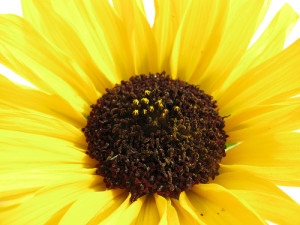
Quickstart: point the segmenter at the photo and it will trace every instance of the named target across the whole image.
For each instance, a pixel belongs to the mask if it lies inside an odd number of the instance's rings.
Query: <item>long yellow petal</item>
[[[47,39],[51,41],[57,47],[75,61],[78,66],[77,69],[78,74],[84,79],[89,81],[87,82],[92,82],[100,93],[104,93],[105,89],[112,86],[107,77],[101,72],[102,66],[96,64],[92,58],[83,42],[82,35],[82,30],[78,35],[72,26],[63,19],[54,9],[50,1],[47,0],[43,1],[30,0],[26,0],[22,2],[23,17],[27,20]]]
[[[214,180],[212,182],[220,185],[227,189],[231,190],[232,191],[237,190],[250,191],[254,191],[264,193],[272,194],[285,199],[286,200],[294,202],[290,197],[286,194],[272,182],[254,175],[253,173],[245,172],[241,171],[238,171],[234,172],[229,172],[221,173],[220,175],[216,176]]]
[[[177,212],[173,205],[172,204],[171,200],[170,199],[166,200],[168,201],[167,206],[167,220],[168,224],[180,225],[180,223]]]
[[[168,224],[180,225],[180,224],[177,213],[175,209],[172,205],[171,201],[169,198],[165,198],[156,194],[154,196],[158,210],[160,218],[160,220],[159,225],[168,225]]]
[[[297,224],[300,222],[298,214],[299,216],[300,205],[298,204],[282,191],[273,183],[255,176],[250,173],[244,172],[233,172],[229,173],[224,173],[216,177],[216,178],[213,182],[221,185],[226,188],[231,190],[235,194],[246,201],[263,219],[270,221],[277,224]]]
[[[231,72],[245,53],[250,42],[259,24],[262,20],[271,1],[269,0],[254,0],[252,1],[231,1],[229,9],[228,16],[221,40],[215,55],[214,55],[209,62],[204,64],[200,61],[197,69],[189,81],[195,84],[199,84],[208,94],[214,94],[214,91],[219,89],[220,85],[222,85]]]
[[[159,214],[155,199],[154,198],[152,195],[148,195],[147,197],[146,195],[146,199],[144,203],[136,220],[135,224],[138,225],[152,225],[159,224],[159,220],[160,220]]]
[[[220,173],[227,172],[247,172],[255,174],[255,175],[271,181],[277,185],[290,186],[300,186],[300,177],[299,179],[300,168],[298,167],[293,168],[289,167],[287,168],[284,166],[278,166],[268,167],[248,165],[241,165],[237,164],[233,165],[225,165],[221,164],[220,170],[219,168]]]
[[[120,216],[117,221],[118,221],[117,223],[124,225],[136,224],[135,223],[135,222],[146,199],[146,197],[141,197],[134,202],[129,205]]]
[[[197,214],[195,213],[193,208],[185,193],[184,192],[180,194],[180,198],[181,198],[180,202],[177,200],[173,200],[172,198],[172,204],[174,207],[177,213],[180,224],[185,224],[206,225],[206,223],[200,220]]]
[[[85,126],[86,122],[82,114],[74,109],[69,103],[59,96],[46,94],[40,91],[17,84],[12,82],[0,74],[0,97],[1,109],[5,112],[9,112],[9,110],[22,112],[26,113],[30,113],[34,115],[42,116],[60,120],[65,123],[68,123],[73,126],[79,128]]]
[[[119,195],[124,192],[120,189],[116,190],[111,190],[100,192],[89,192],[81,196],[70,208],[65,214],[61,220],[60,223],[61,225],[78,224],[86,224],[94,217],[97,212],[101,210],[107,206],[107,204],[111,204],[111,202],[116,201],[115,199],[121,196],[119,196]]]
[[[95,89],[94,84],[90,83],[80,77],[73,65],[74,61],[56,49],[46,40],[26,21],[22,18],[14,15],[0,15],[0,47],[1,51],[0,58],[0,62],[20,75],[41,90],[51,94],[55,94],[59,95],[66,100],[79,112],[89,111],[89,105],[95,102],[99,95]]]
[[[233,224],[250,224],[248,225],[257,224],[266,224],[266,222],[260,218],[246,202],[240,199],[230,191],[217,184],[199,184],[201,185],[196,185],[191,189],[193,190],[186,193],[190,202],[199,218],[207,224],[222,224],[226,225]]]
[[[90,175],[95,173],[95,168],[96,163],[87,156],[81,148],[74,146],[74,143],[62,139],[27,133],[5,130],[0,130],[0,136],[2,146],[1,151],[0,165],[1,171],[0,175],[1,185],[0,200],[11,199],[14,195],[23,193],[25,194],[29,191],[35,191],[42,187],[43,187],[53,184],[62,184],[79,180],[92,176],[95,181],[102,182],[99,176],[95,175]]]
[[[265,193],[258,192],[252,191],[234,191],[234,193],[241,198],[245,199],[251,207],[265,219],[272,222],[277,224],[288,225],[300,224],[300,217],[299,219],[300,211],[300,205],[295,202],[288,201],[280,197]]]
[[[90,182],[97,183],[99,190],[105,190],[105,186],[102,180],[99,176],[95,175],[90,175],[96,170],[92,169],[78,169],[70,167],[69,170],[59,168],[59,166],[49,166],[46,168],[36,166],[31,168],[25,169],[20,169],[16,172],[7,172],[4,174],[0,174],[1,179],[0,182],[1,187],[0,196],[0,201],[6,201],[10,202],[12,200],[19,199],[29,195],[36,192],[45,187],[53,185],[59,186],[60,185],[64,185],[76,182]]]
[[[134,67],[132,61],[132,53],[130,47],[130,41],[126,35],[126,30],[125,26],[107,0],[101,1],[94,1],[90,0],[84,1],[79,0],[69,1],[51,0],[53,7],[57,13],[67,21],[74,29],[80,38],[95,62],[102,72],[114,83],[118,83],[122,79],[126,79],[134,73]]]
[[[300,165],[300,133],[294,132],[287,132],[283,133],[267,134],[269,135],[262,134],[258,137],[253,138],[244,141],[240,144],[226,152],[226,157],[222,161],[223,164],[239,164],[261,166],[282,166],[294,168]]]
[[[162,71],[158,71],[157,56],[157,47],[154,35],[149,24],[145,15],[144,10],[143,4],[141,0],[124,1],[122,0],[113,0],[113,4],[126,28],[127,32],[126,36],[129,40],[130,47],[133,54],[133,59],[135,71],[135,74],[145,74],[161,72]]]
[[[165,71],[168,75],[170,72],[170,64],[169,66],[170,57],[173,47],[175,37],[184,15],[189,2],[185,0],[172,1],[158,0],[154,0],[155,8],[155,19],[153,27],[153,31],[156,39],[158,50],[159,48],[158,57],[158,72]]]
[[[57,138],[49,137],[41,135],[13,131],[5,130],[0,129],[0,134],[2,147],[0,151],[4,153],[0,159],[2,163],[6,163],[21,162],[25,163],[42,162],[67,162],[80,163],[84,162],[85,153],[85,149],[78,147],[71,142]]]
[[[277,14],[260,37],[247,51],[228,78],[222,88],[225,88],[236,79],[244,73],[249,70],[279,53],[283,49],[286,38],[289,34],[299,18],[299,16],[293,9],[289,4],[285,4]],[[219,94],[222,93],[222,89],[214,91],[217,98]]]
[[[159,225],[160,224],[167,224],[167,212],[166,214],[167,208],[167,199],[163,197],[156,194],[154,194],[154,196],[155,200],[159,215],[160,219]]]
[[[268,100],[270,99],[274,102],[273,98],[281,94],[289,93],[291,97],[298,94],[300,83],[299,75],[300,71],[300,67],[299,63],[300,57],[299,53],[300,49],[300,39],[283,51],[255,68],[246,73],[230,85],[222,94],[218,99],[218,103],[221,109],[220,111],[221,115],[233,115],[246,108],[252,107],[255,105],[264,104],[268,104]]]
[[[234,142],[242,141],[242,143],[233,148],[228,151],[227,155],[222,162],[225,169],[231,171],[239,170],[250,171],[258,175],[274,181],[276,184],[289,185],[299,185],[300,180],[298,175],[300,171],[299,164],[300,157],[299,152],[299,145],[298,141],[299,137],[299,133],[291,132],[299,128],[300,125],[298,121],[299,113],[299,107],[290,106],[283,109],[277,110],[263,115],[247,121],[232,129],[228,134],[230,135],[229,140]]]
[[[258,108],[257,106],[258,112],[253,112],[252,110],[246,111],[243,114],[237,115],[230,116],[226,122],[226,130],[229,136],[228,142],[233,143],[237,143],[246,140],[256,138],[260,138],[264,134],[268,134],[272,135],[281,132],[289,132],[297,130],[300,126],[300,122],[297,118],[299,117],[299,111],[300,107],[298,102],[298,105],[283,106],[277,107],[264,107],[269,110],[265,110],[259,111],[259,106]]]
[[[34,224],[39,225],[44,224],[58,211],[66,206],[70,206],[74,202],[83,194],[90,191],[88,188],[89,182],[80,182],[73,184],[60,186],[50,187],[42,190],[33,197],[22,204],[18,207],[8,211],[0,211],[1,221],[2,224]]]
[[[0,101],[2,106],[0,110],[2,128],[1,133],[2,153],[1,162],[1,182],[1,189],[0,200],[6,200],[11,199],[20,195],[24,195],[30,191],[35,191],[54,182],[58,184],[66,182],[71,173],[73,179],[80,179],[75,173],[93,173],[93,171],[85,171],[84,166],[91,166],[97,164],[91,160],[80,150],[79,152],[72,148],[74,144],[81,146],[87,146],[78,127],[83,127],[84,121],[81,115],[72,109],[64,100],[57,96],[51,96],[36,90],[31,89],[23,86],[14,84],[4,77],[0,77],[1,83],[0,91],[1,95]],[[73,161],[73,163],[61,164],[56,163],[64,159],[63,153],[65,149],[70,147],[70,153],[77,155],[77,159],[74,162],[71,155],[65,157],[65,159]],[[46,148],[53,150],[52,154],[45,149],[46,143],[50,143]],[[69,147],[65,147],[68,142]]]
[[[117,198],[113,201],[108,202],[108,204],[93,217],[87,224],[90,225],[100,225],[117,224],[118,219],[119,219],[130,206],[130,201],[129,203],[130,195],[127,194],[129,193],[124,192],[121,196]]]
[[[8,130],[18,131],[23,132],[42,135],[53,137],[65,140],[70,141],[81,146],[86,146],[86,144],[84,136],[80,129],[75,127],[71,124],[53,117],[48,117],[44,114],[36,112],[26,112],[19,110],[14,110],[10,108],[8,109],[0,109],[0,120],[1,128]]]
[[[191,76],[200,62],[204,65],[208,63],[217,49],[223,32],[227,14],[228,1],[218,1],[214,0],[212,1],[198,0],[200,1],[191,1],[185,13],[176,36],[171,57],[171,74],[176,77],[188,81]]]

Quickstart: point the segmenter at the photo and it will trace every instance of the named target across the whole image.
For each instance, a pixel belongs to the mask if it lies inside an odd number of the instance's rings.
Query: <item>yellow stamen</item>
[[[175,111],[179,111],[181,109],[177,106],[175,106],[174,109]]]
[[[154,111],[154,107],[152,106],[149,107],[150,112],[153,112]]]
[[[140,100],[146,104],[150,103],[148,102],[150,101],[146,98],[143,98]]]
[[[133,102],[133,104],[139,105],[139,100],[138,99],[134,99]]]
[[[139,113],[139,111],[137,110],[135,110],[131,113],[135,116],[137,116]]]
[[[151,92],[149,90],[145,90],[145,95],[150,95]]]
[[[147,110],[145,108],[143,111],[144,114],[147,114]]]
[[[156,101],[155,104],[160,104],[158,105],[162,104],[162,99],[160,99]]]

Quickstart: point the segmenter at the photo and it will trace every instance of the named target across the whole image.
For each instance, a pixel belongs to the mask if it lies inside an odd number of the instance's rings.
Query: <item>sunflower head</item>
[[[35,89],[21,87],[0,75],[0,224],[18,225],[23,224],[97,225],[102,224],[142,225],[147,224],[266,225],[266,220],[279,224],[300,224],[300,206],[276,186],[300,186],[300,147],[299,129],[299,101],[300,73],[300,40],[283,50],[286,38],[299,17],[288,4],[284,5],[254,44],[250,45],[252,37],[265,16],[271,0],[154,0],[155,18],[153,26],[148,22],[144,5],[145,0],[21,0],[24,18],[13,15],[0,15],[0,62],[31,83]]]
[[[139,197],[148,193],[157,193],[163,196],[178,197],[181,192],[189,190],[195,184],[208,182],[209,178],[213,178],[218,174],[219,162],[225,155],[226,136],[224,129],[224,120],[218,113],[216,103],[211,97],[195,86],[179,80],[174,80],[163,74],[155,74],[135,76],[109,90],[92,106],[92,110],[87,119],[87,126],[83,128],[88,144],[88,155],[99,161],[98,174],[103,176],[108,188],[125,188],[131,192],[131,201],[135,201]]]

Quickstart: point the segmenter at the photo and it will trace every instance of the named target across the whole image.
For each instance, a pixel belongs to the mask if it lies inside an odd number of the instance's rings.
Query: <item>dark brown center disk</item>
[[[182,191],[186,191],[196,184],[208,182],[209,178],[214,178],[218,173],[219,163],[225,155],[225,145],[227,136],[224,130],[224,118],[218,115],[216,103],[211,96],[206,94],[196,86],[187,83],[180,80],[174,80],[162,73],[158,74],[143,75],[131,77],[129,81],[123,81],[111,89],[106,89],[107,93],[97,100],[97,103],[91,106],[92,110],[87,119],[87,126],[83,129],[88,145],[87,155],[99,161],[97,173],[103,177],[108,188],[124,188],[131,192],[131,203],[146,193],[157,193],[163,196],[178,197]]]

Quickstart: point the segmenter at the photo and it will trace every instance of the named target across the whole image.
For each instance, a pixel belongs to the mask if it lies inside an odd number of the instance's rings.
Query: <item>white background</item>
[[[300,16],[300,0],[273,0],[268,13],[267,14],[265,19],[258,30],[251,43],[255,41],[263,31],[279,9],[286,3],[289,3]],[[0,0],[0,14],[11,13],[16,14],[22,16],[21,0]],[[17,75],[11,71],[0,64],[0,73],[8,77],[14,81],[20,83],[31,86],[25,81]],[[300,37],[300,19],[294,29],[286,41],[285,46],[286,47],[288,46]],[[144,0],[147,14],[150,24],[153,24],[154,16],[154,9],[152,0]],[[300,188],[281,187],[284,191],[292,197],[300,204]],[[299,77],[300,80],[300,74]]]

